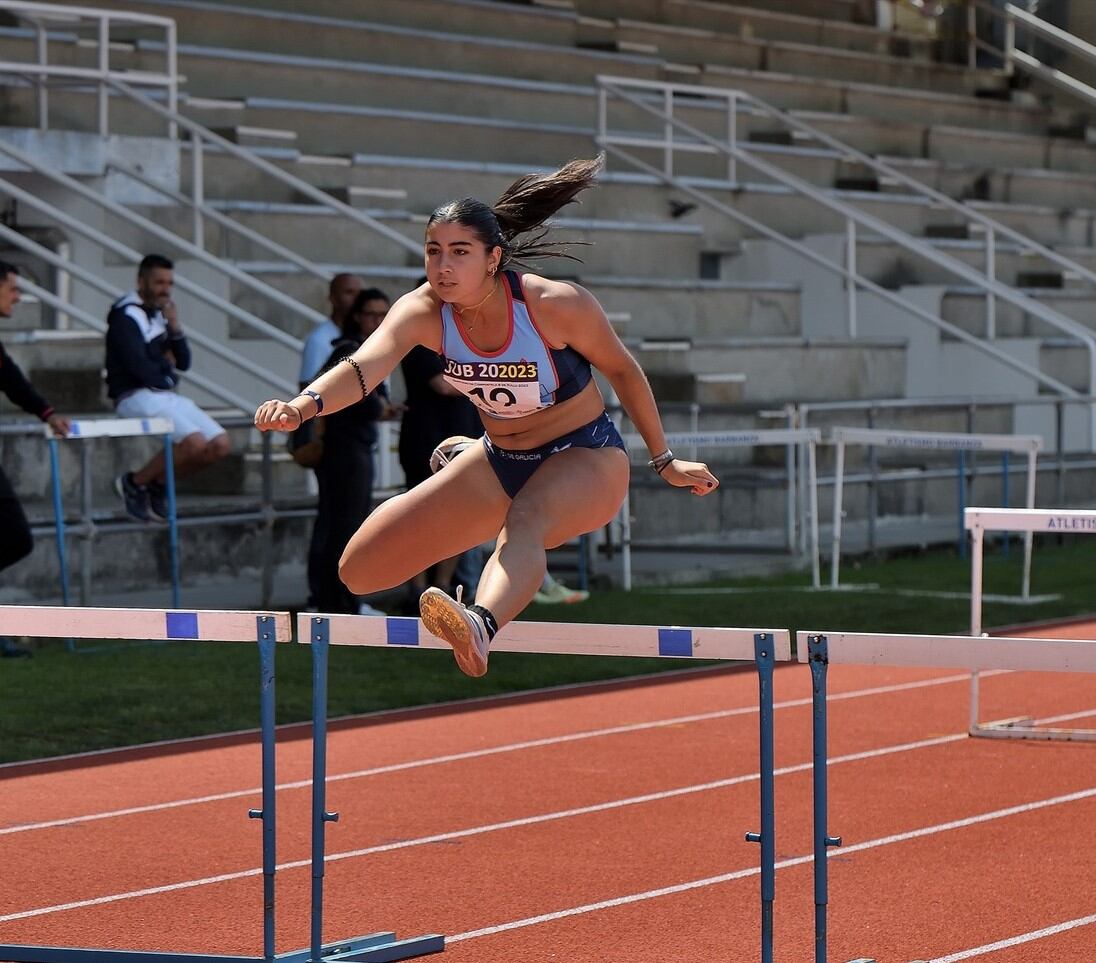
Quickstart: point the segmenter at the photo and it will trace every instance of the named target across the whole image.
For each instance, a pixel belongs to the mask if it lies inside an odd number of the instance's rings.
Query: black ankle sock
[[[481,617],[486,627],[489,639],[493,639],[498,630],[496,618],[488,609],[482,606],[473,604],[474,605],[467,606],[468,610],[476,613]]]

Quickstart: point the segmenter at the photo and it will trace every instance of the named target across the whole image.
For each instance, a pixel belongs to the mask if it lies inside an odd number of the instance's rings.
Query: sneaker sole
[[[419,599],[420,616],[424,625],[431,634],[443,639],[453,648],[455,659],[461,671],[470,676],[477,677],[485,675],[487,671],[487,661],[481,657],[472,640],[470,629],[465,621],[452,609],[453,601],[443,593],[435,589],[428,589]]]

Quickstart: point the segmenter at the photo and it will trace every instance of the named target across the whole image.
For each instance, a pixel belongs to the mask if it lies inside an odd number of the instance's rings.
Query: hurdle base
[[[322,946],[320,958],[314,961],[310,949],[276,955],[278,963],[353,963],[389,963],[444,952],[444,936],[435,934],[399,940],[394,932],[380,932]]]
[[[1034,727],[1034,720],[1030,717],[1018,717],[978,724],[969,728],[969,736],[976,738],[1034,740],[1041,741],[1071,741],[1096,742],[1096,730],[1041,728]]]

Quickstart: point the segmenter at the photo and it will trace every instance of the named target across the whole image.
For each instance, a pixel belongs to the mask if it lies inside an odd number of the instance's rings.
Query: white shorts
[[[173,440],[177,442],[199,432],[207,442],[224,433],[225,429],[188,398],[171,391],[137,389],[117,402],[116,409],[119,416],[130,418],[142,418],[159,417],[171,419],[174,423]]]

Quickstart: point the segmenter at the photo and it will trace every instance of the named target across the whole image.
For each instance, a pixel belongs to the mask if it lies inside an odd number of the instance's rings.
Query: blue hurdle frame
[[[812,771],[814,818],[814,886],[815,908],[815,963],[826,963],[827,957],[828,857],[828,848],[841,846],[841,837],[828,835],[827,724],[827,698],[828,642],[826,635],[809,635],[808,640],[809,663],[812,679],[813,743]]]
[[[260,658],[260,707],[262,763],[262,810],[248,810],[249,818],[261,819],[263,824],[262,838],[264,893],[263,920],[263,957],[215,954],[202,954],[26,945],[0,945],[0,959],[17,963],[271,963],[283,957],[275,957],[275,873],[277,864],[275,846],[276,809],[275,748],[275,659],[276,639],[273,615],[256,615],[256,636]],[[167,612],[166,616],[170,635],[172,623],[183,628],[175,638],[197,639],[197,614],[185,612]],[[306,955],[295,955],[294,959],[307,959]],[[192,624],[196,627],[193,633],[188,630]]]
[[[350,963],[385,963],[444,952],[444,936],[436,934],[397,940],[395,932],[383,931],[323,946],[323,890],[325,867],[325,824],[338,820],[338,814],[326,811],[326,753],[328,660],[330,636],[330,621],[324,617],[310,618],[310,640],[312,648],[313,688],[312,865],[312,909],[310,935],[311,947],[304,955],[291,954],[277,958],[297,963]]]

